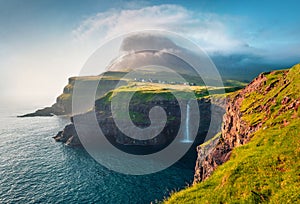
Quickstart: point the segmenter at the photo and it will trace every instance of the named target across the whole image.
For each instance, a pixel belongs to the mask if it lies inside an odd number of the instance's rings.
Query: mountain
[[[299,138],[300,134],[300,63],[289,69],[267,73],[262,73],[243,89],[232,94],[227,99],[227,103],[226,112],[223,119],[222,131],[209,141],[197,147],[198,156],[195,169],[194,185],[183,190],[175,193],[165,200],[166,203],[299,203],[300,199],[300,160],[300,142]]]

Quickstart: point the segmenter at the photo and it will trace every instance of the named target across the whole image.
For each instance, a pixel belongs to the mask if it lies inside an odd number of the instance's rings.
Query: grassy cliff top
[[[242,88],[240,86],[218,87],[194,86],[182,85],[162,84],[156,83],[132,82],[126,85],[121,86],[108,92],[101,100],[106,103],[111,101],[113,97],[122,94],[134,93],[135,99],[139,99],[141,103],[157,99],[164,100],[169,100],[173,95],[181,99],[186,99],[187,100],[191,99],[191,94],[194,94],[195,99],[199,99],[205,97],[225,97],[227,92],[229,93]]]
[[[91,89],[91,87],[98,87],[95,98],[98,99],[105,98],[110,99],[104,96],[107,95],[112,95],[111,91],[114,90],[118,83],[124,86],[115,90],[115,93],[122,93],[132,91],[137,91],[136,95],[142,95],[151,99],[151,95],[161,95],[158,97],[169,97],[170,92],[166,89],[170,89],[176,92],[180,92],[179,95],[185,96],[187,92],[187,88],[190,87],[190,91],[194,91],[196,98],[207,97],[208,93],[203,89],[206,89],[201,78],[195,76],[185,75],[182,76],[186,81],[181,81],[173,77],[167,72],[140,72],[134,77],[127,72],[113,71],[107,71],[98,76],[86,76],[70,77],[68,83],[64,88],[63,93],[57,97],[56,102],[53,106],[58,107],[62,114],[72,114],[72,106],[73,90],[76,82],[77,91],[82,95],[76,96],[84,99]],[[231,92],[242,88],[246,83],[230,79],[224,80],[225,92]],[[223,87],[207,87],[212,91],[209,93],[218,94],[218,97],[222,97],[226,96],[222,92]],[[187,80],[188,85],[184,84]],[[89,110],[91,106],[86,109]]]
[[[254,125],[258,123],[262,123],[262,128],[253,134],[250,142],[233,150],[230,160],[217,168],[214,172],[211,177],[204,181],[186,189],[175,193],[164,202],[169,203],[271,203],[296,203],[300,201],[300,138],[300,109],[297,104],[300,102],[300,63],[289,70],[275,71],[265,75],[266,79],[261,91],[249,93],[242,102],[241,112],[243,113],[242,119],[250,125]]]
[[[126,76],[127,72],[117,72],[109,71],[111,72],[106,72],[100,76],[91,76],[76,77],[70,78],[71,83],[69,83],[64,89],[72,90],[74,87],[74,80],[78,80],[79,82],[83,84],[83,88],[100,80],[101,78],[101,83],[98,84],[100,89],[106,86],[111,86],[111,84],[104,82],[123,80],[127,82],[124,85],[114,89],[107,89],[108,91],[99,99],[104,102],[109,102],[112,98],[119,94],[125,94],[131,92],[135,92],[135,97],[141,99],[142,102],[145,99],[151,100],[154,97],[159,97],[169,99],[171,94],[174,93],[178,94],[177,96],[188,99],[191,96],[187,93],[194,93],[196,98],[200,98],[205,97],[210,95],[208,94],[217,95],[220,97],[225,97],[224,91],[227,93],[240,89],[246,85],[244,82],[233,80],[224,80],[224,87],[208,87],[204,85],[202,81],[198,78],[193,76],[183,76],[191,83],[194,85],[188,84],[184,84],[170,77],[166,82],[161,79],[166,79],[168,74],[167,72],[163,72],[159,74],[155,73],[139,73],[140,78],[134,78]],[[64,93],[59,97],[64,98],[70,98],[72,95],[68,93]],[[154,80],[151,82],[148,80]]]

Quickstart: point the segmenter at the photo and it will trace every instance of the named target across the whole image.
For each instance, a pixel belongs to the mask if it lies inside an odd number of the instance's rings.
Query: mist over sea
[[[161,172],[154,174],[142,176],[132,176],[116,173],[107,169],[92,159],[84,149],[80,148],[70,148],[54,141],[53,136],[67,124],[69,123],[69,118],[65,117],[48,117],[18,118],[15,116],[26,113],[31,112],[38,107],[28,106],[13,106],[6,105],[0,107],[0,203],[36,203],[40,202],[47,203],[143,203],[149,203],[157,199],[161,200],[173,190],[185,187],[193,178],[193,169],[184,168],[177,166],[173,166]]]

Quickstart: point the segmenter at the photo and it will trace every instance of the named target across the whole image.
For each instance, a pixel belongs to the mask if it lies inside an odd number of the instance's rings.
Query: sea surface
[[[34,111],[35,107],[19,107],[0,106],[0,203],[115,203],[148,203],[160,201],[171,192],[187,186],[187,184],[192,182],[193,176],[193,169],[185,168],[175,165],[163,171],[154,174],[141,176],[134,176],[126,175],[114,172],[104,167],[98,163],[82,148],[72,148],[56,142],[51,138],[69,122],[69,118],[65,117],[49,117],[17,118],[18,115]]]

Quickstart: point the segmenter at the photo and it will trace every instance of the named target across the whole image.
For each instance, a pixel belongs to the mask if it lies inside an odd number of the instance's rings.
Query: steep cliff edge
[[[227,103],[226,112],[223,119],[223,126],[220,135],[216,136],[211,142],[197,147],[198,156],[195,169],[194,183],[200,182],[208,178],[217,167],[228,160],[234,147],[237,147],[244,144],[248,142],[251,134],[259,129],[262,125],[262,121],[258,121],[254,124],[250,124],[243,120],[243,115],[244,111],[241,110],[242,102],[249,94],[254,93],[261,93],[266,82],[267,81],[266,74],[261,74],[256,78],[247,86],[242,90],[235,94],[227,98]]]
[[[120,80],[127,72],[106,72],[98,76],[88,76],[70,77],[68,80],[68,84],[63,88],[63,93],[56,98],[56,102],[50,107],[46,107],[38,110],[34,112],[19,116],[20,117],[28,117],[43,116],[66,115],[72,115],[72,99],[73,91],[76,81],[76,88],[80,90],[83,98],[85,97],[84,93],[86,88],[87,89],[92,86],[97,86],[102,88],[100,90],[98,87],[96,94],[96,99],[101,97],[107,92],[113,89],[119,82],[125,84],[127,83],[126,80]],[[86,111],[87,110],[92,107],[86,107]]]
[[[259,203],[263,202],[278,203],[295,203],[299,202],[300,198],[299,188],[300,184],[300,164],[299,160],[300,154],[300,74],[300,66],[299,64],[288,70],[276,71],[269,73],[264,73],[260,75],[242,90],[235,93],[228,97],[228,103],[224,117],[221,133],[208,142],[197,147],[198,155],[195,170],[194,185],[171,196],[166,202],[169,203],[194,203],[195,201],[203,203]]]

